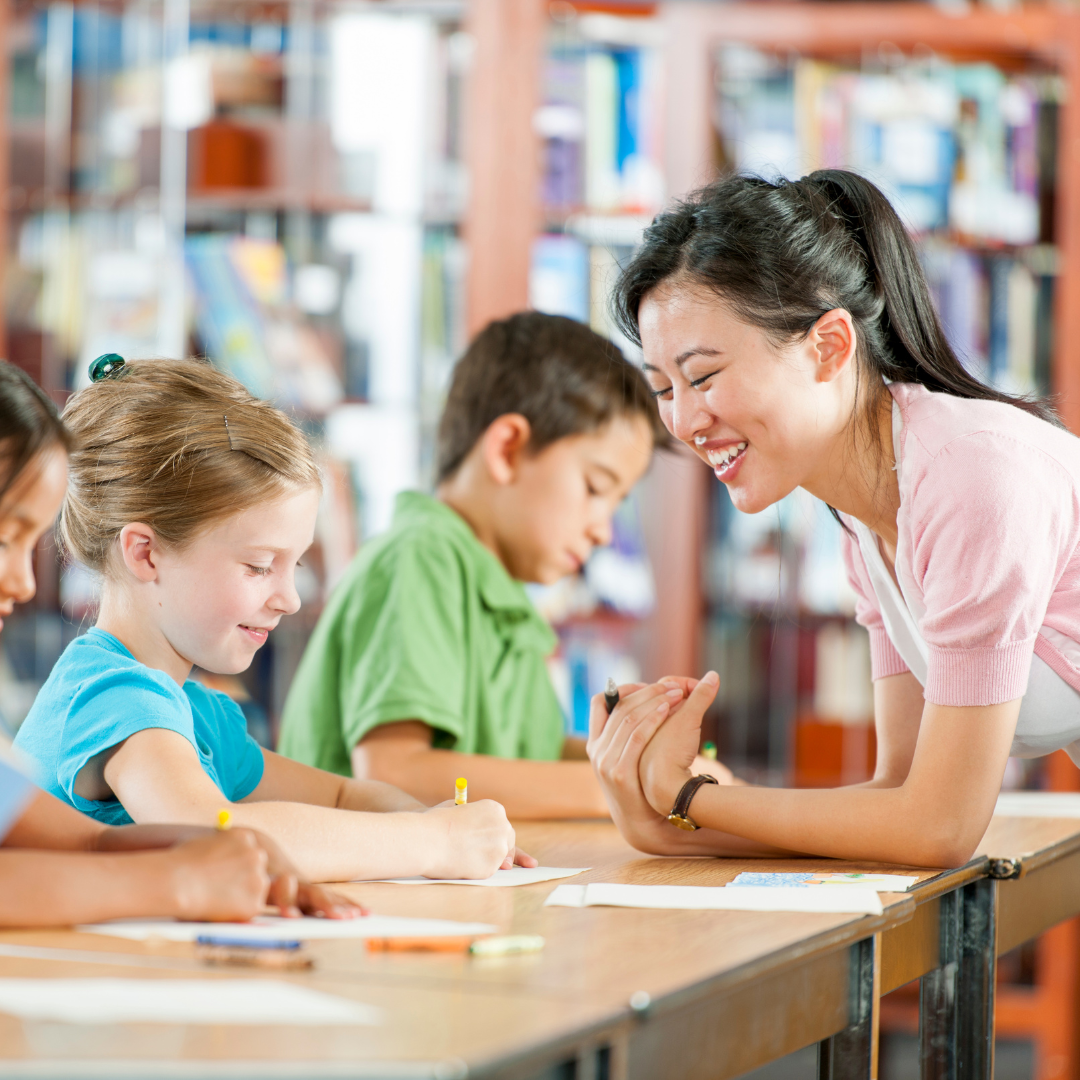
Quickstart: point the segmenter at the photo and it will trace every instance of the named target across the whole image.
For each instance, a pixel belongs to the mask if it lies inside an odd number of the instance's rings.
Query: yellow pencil
[[[218,812],[217,819],[217,829],[220,831],[226,831],[230,829],[231,825],[231,813],[227,810],[223,809]]]
[[[467,785],[466,778],[461,777],[456,780],[455,789],[455,805],[465,805],[467,802]]]

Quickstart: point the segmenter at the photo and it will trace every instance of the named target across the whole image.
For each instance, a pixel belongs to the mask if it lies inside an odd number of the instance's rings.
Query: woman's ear
[[[817,370],[816,374],[818,382],[830,382],[846,370],[854,358],[857,345],[857,337],[851,314],[841,307],[827,312],[819,318],[810,331],[808,342],[816,354]]]
[[[118,543],[121,559],[128,572],[139,581],[148,583],[156,581],[158,577],[157,559],[159,552],[159,545],[154,530],[144,523],[136,522],[125,525],[118,536]]]
[[[505,485],[512,483],[516,476],[521,458],[527,447],[531,436],[531,424],[522,414],[511,413],[500,416],[489,425],[481,439],[482,458],[489,475],[496,484]]]

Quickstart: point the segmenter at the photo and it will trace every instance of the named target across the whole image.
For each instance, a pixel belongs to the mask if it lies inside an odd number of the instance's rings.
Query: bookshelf
[[[0,353],[29,370],[61,404],[84,376],[87,359],[106,350],[136,357],[206,352],[258,393],[290,408],[320,448],[327,482],[313,559],[300,586],[306,606],[277,633],[242,686],[222,687],[259,700],[274,718],[323,597],[347,564],[360,537],[386,526],[396,489],[423,485],[430,465],[433,429],[448,371],[465,341],[463,87],[472,56],[458,0],[390,1],[369,5],[166,0],[99,5],[2,0],[0,9],[0,190],[0,273],[6,285]],[[6,702],[26,699],[87,614],[92,585],[77,572],[58,573],[51,552],[42,551],[39,594],[32,609],[6,626],[0,675]],[[502,58],[498,39],[480,57]]]

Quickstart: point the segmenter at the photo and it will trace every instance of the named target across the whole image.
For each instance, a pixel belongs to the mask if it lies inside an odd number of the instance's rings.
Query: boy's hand
[[[722,785],[741,785],[746,783],[735,776],[730,769],[718,760],[697,755],[691,767],[692,775],[704,774],[713,776]]]
[[[652,737],[641,755],[639,768],[643,793],[656,813],[665,815],[669,812],[683,784],[690,779],[700,743],[702,721],[705,712],[714,699],[719,686],[719,679],[715,672],[709,672],[693,689],[685,700],[674,704],[669,716]]]
[[[517,854],[514,831],[501,804],[490,800],[479,800],[462,806],[438,807],[426,811],[425,815],[438,830],[438,837],[431,846],[434,853],[431,866],[423,874],[430,878],[455,878],[482,879],[492,876],[498,869],[514,865]]]

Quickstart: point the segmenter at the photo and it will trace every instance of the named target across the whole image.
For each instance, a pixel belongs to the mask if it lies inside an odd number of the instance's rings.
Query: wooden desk
[[[1031,818],[994,818],[979,847],[978,855],[985,859],[985,876],[965,883],[961,887],[933,897],[933,888],[948,881],[946,875],[914,890],[917,907],[914,919],[883,934],[881,992],[886,993],[920,976],[920,1044],[922,1079],[990,1080],[993,1074],[993,1028],[996,958],[1068,918],[1080,914],[1080,820]]]
[[[562,1075],[567,1063],[576,1063],[576,1076],[721,1078],[733,1076],[815,1041],[823,1041],[826,1072],[830,1076],[868,1075],[874,1046],[874,962],[889,934],[912,919],[918,904],[910,895],[887,895],[884,916],[543,908],[554,883],[503,890],[447,886],[352,885],[345,890],[381,912],[489,921],[506,931],[543,934],[549,944],[540,955],[482,961],[451,955],[369,954],[357,940],[312,942],[318,968],[289,981],[381,1006],[388,1012],[385,1026],[364,1028],[287,1028],[130,1025],[87,1027],[0,1018],[0,1077],[371,1077],[475,1076],[528,1078]],[[594,867],[574,881],[722,884],[749,865],[732,861],[644,858],[627,846],[609,824],[572,823],[521,827],[521,842],[546,864]],[[99,950],[162,965],[138,970],[113,963],[69,963],[0,956],[0,976],[250,977],[250,973],[198,967],[186,943],[157,946],[63,931],[0,934],[0,946],[12,943]],[[951,875],[956,888],[982,873],[982,863]],[[949,885],[939,878],[924,888],[936,896]],[[770,869],[806,868],[804,863],[768,863]]]

